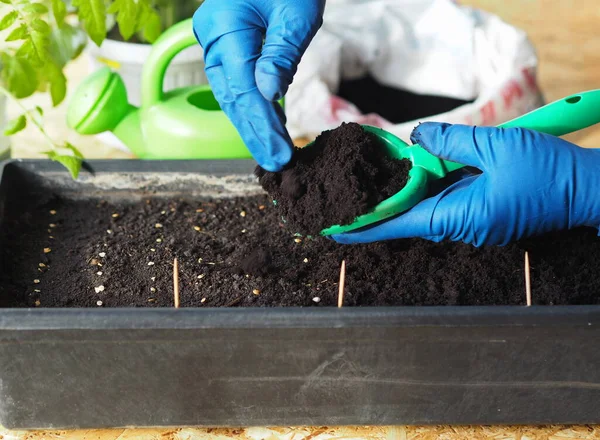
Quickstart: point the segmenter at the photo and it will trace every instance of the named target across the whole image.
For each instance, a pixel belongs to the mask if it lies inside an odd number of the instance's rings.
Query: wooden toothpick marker
[[[526,295],[526,302],[527,306],[531,306],[531,289],[530,270],[529,257],[528,252],[525,252],[525,273]]]
[[[340,277],[339,282],[338,303],[338,308],[341,308],[343,304],[344,293],[345,277],[345,271],[346,269],[345,260],[343,260],[341,266]]]
[[[174,304],[175,308],[179,308],[180,303],[179,296],[179,290],[178,269],[178,262],[177,258],[174,259],[173,268],[173,272],[174,294]]]

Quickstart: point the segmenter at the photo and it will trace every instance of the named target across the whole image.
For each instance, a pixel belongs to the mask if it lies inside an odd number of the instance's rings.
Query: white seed
[[[241,211],[240,214],[241,217],[245,217],[246,216],[246,212],[245,211]]]
[[[45,253],[49,253],[51,252],[51,248],[44,248],[43,251]]]
[[[35,302],[35,306],[37,307],[40,306],[41,303],[40,300],[36,300]]]
[[[55,210],[51,210],[48,212],[52,215],[56,215],[57,211]]]
[[[156,289],[153,287],[150,288],[151,292],[156,292]]]
[[[318,303],[319,303],[321,299],[319,298],[321,297],[314,297],[312,298],[313,302]]]
[[[300,243],[303,241],[299,238],[296,238],[294,239],[295,243]]]
[[[108,234],[112,234],[112,230],[109,229],[106,231]]]
[[[203,259],[201,258],[199,258],[198,261],[198,263],[202,263]]]
[[[156,223],[155,226],[155,228],[161,228],[164,226],[160,223]]]
[[[162,210],[164,211],[161,211],[161,214],[164,215],[166,214],[166,211]]]
[[[197,226],[194,226],[194,230],[199,231],[201,231],[201,227]]]
[[[259,295],[260,294],[260,290],[256,289],[255,289],[251,292],[255,295]]]
[[[306,263],[308,263],[309,259],[308,261],[308,258],[304,258],[303,262]]]
[[[43,263],[39,263],[39,267],[42,268],[46,267],[47,266]]]
[[[95,292],[98,293],[103,292],[105,289],[106,288],[102,285],[101,285],[97,287],[94,287]]]
[[[151,277],[151,280],[154,281],[155,281],[156,277]]]
[[[156,263],[152,262],[148,262],[148,264],[147,262],[148,266],[152,266]]]
[[[98,271],[97,274],[99,276],[100,276],[104,273],[102,271]]]
[[[99,300],[96,302],[97,306],[102,306],[103,304],[104,303],[100,300]]]
[[[202,298],[200,302],[203,303],[206,301],[206,298]]]
[[[196,278],[200,279],[204,278],[205,275],[203,274],[201,274]]]
[[[154,298],[150,298],[149,297],[148,302],[154,302],[157,300]]]
[[[151,252],[155,252],[157,250],[155,248],[151,248],[150,250]]]
[[[42,291],[38,289],[34,289],[34,292],[39,293]]]
[[[53,228],[56,227],[56,224],[50,223],[49,226],[49,228]]]
[[[114,213],[113,212],[112,217],[115,218],[119,217],[119,214],[118,213]]]
[[[244,229],[240,232],[245,233],[248,231],[245,229]]]
[[[33,280],[34,284],[39,284],[40,282],[40,280],[39,279],[35,279]]]
[[[105,252],[101,252],[100,254],[99,252],[99,257],[103,258],[107,255],[106,254]]]
[[[156,241],[157,243],[161,243],[162,241],[161,237],[160,239],[159,237]]]

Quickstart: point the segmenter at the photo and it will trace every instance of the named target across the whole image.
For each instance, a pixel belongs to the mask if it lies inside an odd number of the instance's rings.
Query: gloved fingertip
[[[433,122],[423,122],[416,126],[411,133],[410,139],[413,144],[418,144],[423,146],[428,144],[430,140],[437,136],[441,136],[447,128],[452,125],[447,123]]]
[[[278,172],[282,170],[290,161],[292,156],[292,148],[288,146],[282,149],[275,154],[268,157],[262,158],[258,161],[260,166],[265,170],[271,172]]]
[[[255,78],[258,89],[265,99],[271,101],[275,101],[281,99],[287,91],[288,85],[280,76],[262,71],[257,67]]]

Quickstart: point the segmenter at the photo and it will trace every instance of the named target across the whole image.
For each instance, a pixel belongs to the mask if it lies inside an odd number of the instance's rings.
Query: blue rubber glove
[[[325,0],[205,0],[195,14],[193,20],[194,33],[204,52],[206,74],[216,99],[236,128],[259,165],[269,171],[279,171],[292,158],[292,142],[285,126],[286,119],[282,108],[276,101],[284,96],[292,80],[303,53],[321,25]]]
[[[438,157],[478,168],[483,173],[460,180],[435,196],[421,202],[409,211],[390,220],[365,230],[332,236],[339,243],[361,243],[400,238],[418,237],[438,242],[447,239],[469,243],[476,245],[503,245],[519,239],[555,230],[568,229],[581,226],[600,227],[600,149],[585,149],[558,138],[537,132],[516,128],[504,129],[433,123],[422,123],[413,132],[410,139]]]

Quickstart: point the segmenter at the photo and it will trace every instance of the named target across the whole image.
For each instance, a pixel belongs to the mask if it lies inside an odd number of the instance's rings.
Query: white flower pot
[[[120,74],[126,86],[129,102],[134,105],[139,106],[141,101],[141,81],[143,67],[152,49],[152,45],[124,42],[106,39],[100,48],[91,41],[86,49],[89,61],[90,73],[107,66]],[[203,51],[199,44],[181,52],[172,61],[165,76],[163,90],[167,91],[177,88],[209,83],[204,72]],[[104,133],[98,136],[104,142],[126,151],[129,151],[112,133]]]

